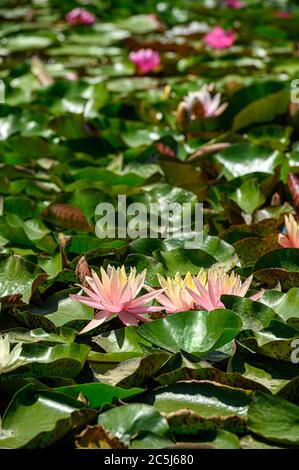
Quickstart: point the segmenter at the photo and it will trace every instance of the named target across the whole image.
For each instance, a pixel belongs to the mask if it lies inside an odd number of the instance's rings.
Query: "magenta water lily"
[[[135,51],[130,52],[129,57],[130,61],[135,65],[137,71],[141,74],[146,74],[153,71],[157,70],[157,69],[161,62],[159,53],[149,48],[145,49],[142,49]]]
[[[244,8],[245,4],[245,3],[240,0],[224,0],[224,5],[230,8],[235,9],[239,9]]]
[[[96,17],[91,13],[83,8],[76,8],[67,13],[66,17],[66,21],[71,25],[90,25],[96,22]]]
[[[204,43],[209,47],[213,49],[224,49],[232,47],[235,41],[235,33],[232,31],[226,31],[221,27],[217,26],[204,36]]]

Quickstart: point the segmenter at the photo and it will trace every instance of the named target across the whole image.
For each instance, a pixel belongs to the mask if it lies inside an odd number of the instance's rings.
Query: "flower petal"
[[[95,315],[94,319],[89,322],[78,334],[82,334],[87,332],[97,327],[103,323],[113,315],[109,312],[104,310],[99,312]]]
[[[102,304],[97,301],[84,296],[72,294],[71,296],[70,294],[70,298],[86,305],[95,309],[97,309],[102,308]]]
[[[138,326],[138,321],[136,317],[134,315],[124,311],[118,313],[118,316],[123,323],[127,326],[131,325],[136,326]]]

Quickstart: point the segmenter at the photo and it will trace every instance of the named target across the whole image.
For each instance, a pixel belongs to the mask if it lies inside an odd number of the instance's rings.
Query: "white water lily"
[[[10,350],[10,344],[9,337],[7,334],[4,338],[0,336],[0,374],[12,371],[21,365],[22,361],[20,360],[20,356],[22,348],[22,343],[19,343]]]
[[[191,92],[185,97],[183,101],[189,114],[191,120],[200,117],[208,118],[218,116],[224,112],[228,105],[226,102],[221,104],[221,93],[217,93],[213,96],[211,92],[213,88],[213,85],[203,85],[201,89],[195,92]]]

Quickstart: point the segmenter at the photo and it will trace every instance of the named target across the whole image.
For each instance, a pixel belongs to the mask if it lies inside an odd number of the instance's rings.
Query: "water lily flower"
[[[0,374],[12,371],[21,365],[23,363],[19,360],[22,348],[22,343],[19,343],[10,350],[10,344],[9,337],[7,334],[4,338],[0,336]]]
[[[213,97],[210,91],[211,87],[204,85],[199,91],[195,92],[190,92],[184,99],[180,104],[177,111],[177,121],[179,121],[182,117],[189,122],[197,118],[207,118],[214,117],[218,116],[223,113],[228,105],[228,103],[221,103],[221,93],[216,93]]]
[[[224,0],[224,5],[230,8],[235,9],[240,9],[244,7],[244,3],[239,0]]]
[[[83,8],[75,8],[66,14],[66,21],[71,25],[88,25],[92,24],[96,22],[96,17],[91,13]]]
[[[160,311],[162,307],[148,306],[144,305],[154,299],[156,295],[163,291],[162,289],[137,297],[138,294],[144,286],[146,270],[136,276],[136,269],[132,267],[129,275],[127,275],[124,266],[116,269],[108,265],[107,272],[101,267],[101,280],[96,272],[92,271],[92,276],[86,276],[86,280],[91,289],[81,286],[87,296],[73,295],[70,297],[97,310],[94,318],[80,331],[80,335],[97,327],[116,314],[125,325],[138,325],[138,320],[146,322],[151,319],[142,315],[145,314]]]
[[[129,57],[130,61],[135,65],[138,72],[142,74],[146,74],[156,69],[160,64],[160,56],[158,52],[148,48],[146,49],[142,49],[135,51],[130,52]]]
[[[235,39],[235,35],[233,31],[229,31],[227,32],[222,28],[218,26],[214,28],[214,29],[204,36],[204,41],[206,45],[212,48],[217,49],[223,49],[231,47],[234,43]]]
[[[282,247],[287,248],[299,248],[299,226],[294,217],[291,213],[289,216],[285,216],[286,235],[280,234],[279,234],[278,238],[278,242]]]
[[[163,306],[167,313],[172,313],[191,310],[194,309],[195,303],[194,298],[191,296],[186,288],[187,286],[191,289],[196,290],[196,289],[192,276],[189,271],[183,279],[178,272],[173,279],[169,277],[165,278],[158,274],[157,274],[159,282],[164,292],[160,294],[156,294],[156,300]],[[202,268],[196,277],[199,282],[204,283],[206,282],[206,273]]]
[[[209,311],[212,310],[225,307],[220,299],[223,294],[233,295],[243,297],[246,295],[252,281],[252,275],[249,277],[242,283],[240,277],[234,273],[228,274],[221,269],[216,269],[210,268],[207,274],[207,278],[206,282],[202,282],[195,277],[193,279],[196,289],[193,289],[187,286],[186,288],[197,304],[197,308],[202,308]],[[258,300],[263,293],[262,291],[250,297],[253,300]]]
[[[275,16],[282,19],[289,19],[291,16],[291,14],[287,12],[283,11],[277,11],[276,13],[275,11]]]
[[[76,81],[78,79],[78,75],[74,72],[69,71],[65,76],[66,79],[70,81]]]

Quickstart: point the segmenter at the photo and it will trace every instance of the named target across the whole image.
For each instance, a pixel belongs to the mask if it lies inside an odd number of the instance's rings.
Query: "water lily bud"
[[[271,206],[279,207],[281,205],[281,201],[280,194],[277,192],[275,192],[272,197],[271,202]]]
[[[178,125],[180,129],[185,129],[188,124],[189,124],[190,120],[190,115],[186,105],[184,102],[180,102],[177,109],[176,114],[176,120]]]

